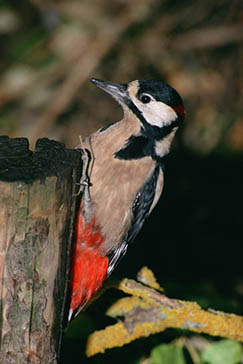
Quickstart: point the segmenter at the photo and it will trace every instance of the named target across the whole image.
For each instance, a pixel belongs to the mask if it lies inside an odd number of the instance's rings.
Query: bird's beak
[[[119,84],[107,81],[104,81],[93,78],[91,78],[90,81],[96,85],[98,87],[108,93],[112,96],[119,102],[123,104],[124,104],[128,96],[127,91],[127,85],[125,84]]]

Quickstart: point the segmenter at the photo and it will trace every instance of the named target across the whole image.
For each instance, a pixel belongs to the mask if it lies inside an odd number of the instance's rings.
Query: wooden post
[[[28,140],[24,138],[17,138],[13,139],[3,136],[0,140],[0,364],[56,364],[58,359],[63,330],[67,322],[67,313],[68,303],[66,303],[71,252],[71,245],[76,208],[75,183],[79,181],[80,175],[80,169],[82,164],[79,151],[65,149],[64,145],[46,138],[38,140],[34,153],[29,150]]]

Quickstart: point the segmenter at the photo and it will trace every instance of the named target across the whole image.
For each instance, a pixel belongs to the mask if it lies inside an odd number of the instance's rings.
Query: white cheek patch
[[[158,156],[162,157],[168,154],[170,149],[171,144],[175,134],[178,128],[179,127],[175,127],[171,132],[171,133],[166,136],[166,137],[161,140],[155,142],[155,151]]]
[[[174,109],[171,107],[162,102],[154,100],[147,104],[143,104],[137,100],[133,98],[133,102],[138,108],[142,113],[146,121],[153,126],[162,127],[170,124],[177,119],[177,115]]]

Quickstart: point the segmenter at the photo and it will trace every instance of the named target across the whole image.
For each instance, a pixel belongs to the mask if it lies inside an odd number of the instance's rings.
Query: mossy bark
[[[0,360],[1,364],[22,363],[36,364],[43,363],[57,364],[63,330],[66,324],[66,316],[68,281],[74,220],[76,211],[74,194],[75,184],[80,176],[80,154],[76,151],[66,150],[63,145],[45,139],[43,153],[39,149],[40,159],[34,159],[34,153],[27,153],[20,161],[21,151],[7,161],[4,154],[4,165],[0,163],[0,182]],[[11,163],[17,166],[18,171],[14,173]],[[22,168],[27,168],[24,175]],[[48,155],[53,157],[48,160]]]

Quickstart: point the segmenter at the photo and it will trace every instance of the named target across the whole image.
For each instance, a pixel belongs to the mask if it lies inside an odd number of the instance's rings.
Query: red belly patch
[[[76,227],[76,241],[74,247],[72,265],[70,285],[71,294],[70,317],[77,312],[81,310],[90,299],[100,288],[106,277],[108,265],[108,258],[105,256],[101,256],[99,247],[103,243],[104,239],[101,233],[101,229],[97,224],[94,218],[92,220],[89,224],[85,224],[82,214],[79,213],[78,221]]]

